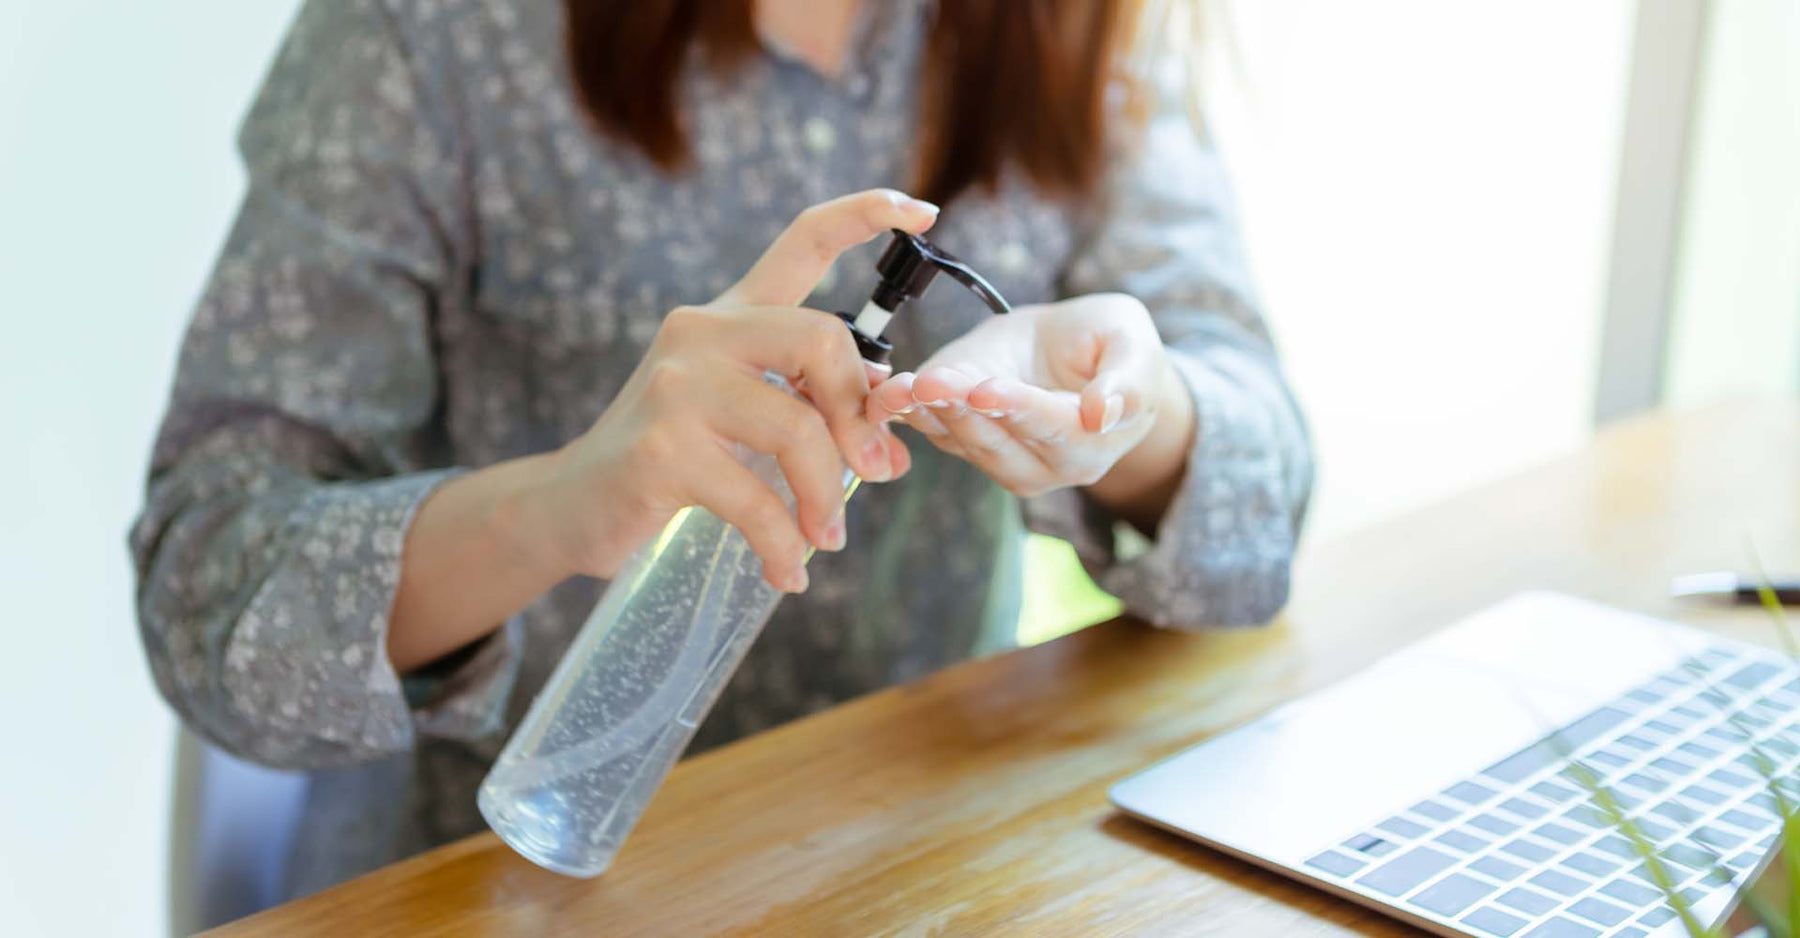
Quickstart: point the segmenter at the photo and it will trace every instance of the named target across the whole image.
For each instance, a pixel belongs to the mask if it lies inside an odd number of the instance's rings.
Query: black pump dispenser
[[[940,272],[963,284],[997,314],[1009,312],[1011,307],[995,288],[968,265],[920,236],[893,229],[893,238],[875,266],[881,278],[870,299],[870,304],[889,314],[896,312],[901,305],[921,294]],[[886,363],[892,348],[891,344],[881,337],[880,329],[865,331],[866,325],[862,317],[840,312],[838,316],[849,325],[864,359],[877,363]]]

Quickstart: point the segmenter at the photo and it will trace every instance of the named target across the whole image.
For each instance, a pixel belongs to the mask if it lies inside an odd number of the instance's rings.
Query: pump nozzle
[[[852,328],[864,357],[872,361],[885,361],[891,346],[881,336],[893,315],[903,303],[921,294],[938,273],[944,273],[965,286],[997,314],[1007,313],[1012,308],[993,286],[967,264],[922,237],[895,229],[889,245],[875,266],[881,278],[869,302],[855,317],[839,313]]]
[[[922,293],[937,273],[944,272],[971,290],[996,313],[1010,312],[1010,305],[982,276],[953,255],[919,236],[894,229],[893,239],[875,267],[883,279],[870,300],[889,312],[896,311],[900,304]]]

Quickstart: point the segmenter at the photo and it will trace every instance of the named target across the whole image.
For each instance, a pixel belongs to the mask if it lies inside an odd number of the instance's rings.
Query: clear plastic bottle
[[[637,551],[614,579],[481,786],[477,804],[491,828],[521,855],[545,868],[573,876],[594,877],[603,873],[773,612],[783,593],[764,581],[762,563],[741,533],[703,508],[691,507],[676,515],[659,538]],[[773,457],[744,451],[739,458],[793,507],[793,497]],[[860,481],[846,471],[846,500]]]
[[[573,876],[594,877],[603,873],[773,612],[782,594],[764,581],[761,562],[741,533],[704,509],[692,506],[676,516],[658,539],[637,551],[613,580],[480,787],[477,804],[491,828],[521,855],[545,868]],[[891,347],[880,337],[892,314],[942,272],[964,284],[996,312],[1007,312],[1006,300],[973,270],[918,236],[897,232],[876,267],[882,278],[873,297],[857,317],[844,316],[865,359],[884,362]],[[740,448],[738,458],[793,508],[795,501],[774,457]],[[858,479],[845,472],[845,499],[853,495]],[[778,375],[769,380],[793,392]]]

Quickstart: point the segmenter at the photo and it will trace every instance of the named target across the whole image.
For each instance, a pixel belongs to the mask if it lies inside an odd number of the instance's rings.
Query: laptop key
[[[1494,855],[1490,855],[1479,858],[1470,864],[1470,868],[1492,878],[1505,883],[1518,879],[1526,872],[1526,868]]]
[[[1698,819],[1699,815],[1690,808],[1678,802],[1668,801],[1653,806],[1650,810],[1682,825],[1690,823]]]
[[[1509,938],[1526,924],[1525,920],[1489,906],[1476,911],[1460,920],[1465,924],[1500,938]]]
[[[1721,754],[1719,750],[1698,741],[1688,741],[1678,746],[1677,751],[1697,760],[1703,761],[1712,759]]]
[[[1691,800],[1708,805],[1714,806],[1722,804],[1727,800],[1727,796],[1703,785],[1696,784],[1688,787],[1681,792],[1682,796]]]
[[[1757,864],[1762,857],[1764,852],[1758,849],[1753,848],[1735,855],[1726,861],[1727,865],[1734,870],[1743,871],[1749,869]]]
[[[1614,834],[1609,834],[1594,842],[1592,846],[1614,856],[1627,860],[1636,859],[1637,851],[1633,844],[1627,838]]]
[[[1459,829],[1450,829],[1442,832],[1433,839],[1438,842],[1464,853],[1472,853],[1477,852],[1486,847],[1489,842]]]
[[[1533,842],[1522,840],[1514,840],[1503,845],[1498,849],[1532,862],[1542,862],[1555,855],[1555,851]]]
[[[1571,828],[1552,822],[1540,825],[1532,831],[1537,836],[1563,844],[1573,844],[1583,839],[1585,835]]]
[[[1778,665],[1766,662],[1756,662],[1739,669],[1723,679],[1727,683],[1745,689],[1753,688],[1763,683],[1782,670]]]
[[[1571,905],[1568,911],[1573,914],[1607,926],[1618,925],[1631,916],[1628,910],[1596,897],[1589,896]]]
[[[1516,887],[1496,898],[1497,902],[1526,913],[1534,917],[1548,912],[1557,907],[1559,901],[1524,887]]]
[[[1584,890],[1589,883],[1584,879],[1552,869],[1546,869],[1527,880],[1532,884],[1552,892],[1565,896],[1573,896]]]
[[[1402,817],[1396,816],[1387,819],[1377,824],[1377,828],[1407,839],[1415,839],[1422,836],[1428,832],[1428,828]]]
[[[1761,792],[1748,798],[1743,802],[1742,807],[1758,809],[1769,818],[1781,818],[1780,806],[1778,801],[1773,795],[1766,792]]]
[[[1603,933],[1590,927],[1560,916],[1546,921],[1526,934],[1523,938],[1596,938]]]
[[[1675,831],[1671,828],[1645,817],[1630,818],[1627,823],[1634,827],[1644,836],[1654,841],[1660,842],[1668,840],[1674,835]]]
[[[1653,928],[1667,922],[1676,917],[1676,913],[1665,905],[1652,909],[1640,916],[1638,923]]]
[[[1343,845],[1353,850],[1372,856],[1384,856],[1395,849],[1395,844],[1375,834],[1365,833],[1346,840]]]
[[[1414,805],[1410,810],[1414,813],[1438,821],[1449,821],[1455,818],[1460,812],[1456,809],[1435,801],[1427,800]]]
[[[1421,907],[1448,917],[1456,915],[1494,891],[1497,887],[1458,873],[1453,873],[1440,881],[1428,887],[1411,898],[1411,902]]]
[[[1627,811],[1633,810],[1642,805],[1650,798],[1646,795],[1641,795],[1632,791],[1615,787],[1610,792],[1613,800],[1621,807]]]
[[[1395,897],[1401,896],[1455,863],[1454,857],[1427,846],[1418,846],[1398,855],[1381,866],[1361,877],[1358,882],[1376,891]]]
[[[1306,861],[1307,865],[1334,875],[1347,878],[1365,866],[1367,861],[1348,856],[1333,850],[1328,850]]]
[[[1716,864],[1714,856],[1708,852],[1688,845],[1679,843],[1666,845],[1660,849],[1660,855],[1697,871],[1712,870]]]
[[[1670,777],[1678,779],[1684,777],[1693,771],[1694,767],[1690,763],[1668,756],[1653,759],[1649,764],[1650,767],[1664,773]]]
[[[1561,864],[1589,876],[1600,877],[1619,869],[1620,864],[1612,859],[1585,852],[1578,852],[1562,859]]]
[[[1552,780],[1546,779],[1531,786],[1529,790],[1536,795],[1554,804],[1560,804],[1577,797],[1581,794],[1577,789]]]
[[[1469,805],[1480,805],[1495,797],[1497,792],[1477,783],[1470,781],[1463,781],[1449,787],[1443,793],[1451,798]]]
[[[1528,820],[1535,820],[1548,813],[1548,809],[1519,797],[1513,797],[1501,802],[1499,807]]]
[[[1628,757],[1609,750],[1602,750],[1591,753],[1588,758],[1610,768],[1618,768],[1628,764],[1634,760]]]
[[[1724,746],[1735,747],[1741,744],[1745,738],[1744,734],[1734,727],[1726,724],[1711,726],[1702,732],[1702,736],[1715,740]]]
[[[1759,832],[1769,825],[1768,821],[1756,815],[1737,808],[1725,810],[1714,819],[1755,834]]]
[[[1698,840],[1711,846],[1727,850],[1734,848],[1744,843],[1746,838],[1740,835],[1710,826],[1703,826],[1693,831],[1693,836]]]
[[[1610,829],[1613,825],[1612,818],[1608,816],[1606,812],[1594,807],[1586,805],[1576,805],[1564,810],[1563,817],[1577,822],[1591,828],[1602,830]]]
[[[1663,898],[1661,893],[1656,889],[1631,880],[1622,878],[1610,882],[1601,887],[1600,892],[1633,908],[1643,909],[1660,902]]]
[[[1466,823],[1471,826],[1476,827],[1497,835],[1505,835],[1517,830],[1519,825],[1491,814],[1482,814],[1469,819]]]

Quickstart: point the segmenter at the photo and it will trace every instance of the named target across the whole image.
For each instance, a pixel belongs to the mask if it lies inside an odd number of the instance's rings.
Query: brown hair
[[[941,203],[970,187],[992,187],[1007,164],[1020,168],[1039,189],[1053,195],[1080,195],[1093,191],[1107,157],[1108,84],[1121,77],[1119,63],[1140,15],[1141,0],[946,0],[937,4],[923,64],[922,147],[916,166],[915,193]],[[598,131],[635,146],[666,172],[688,165],[688,141],[678,109],[677,83],[692,47],[712,66],[731,67],[757,49],[753,0],[564,0],[568,59],[578,100]]]

